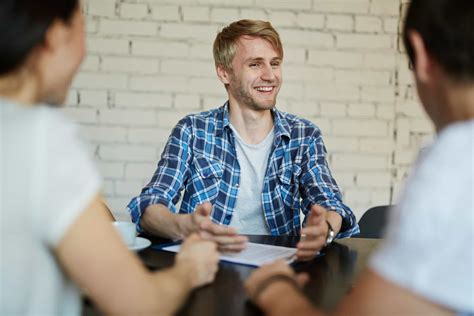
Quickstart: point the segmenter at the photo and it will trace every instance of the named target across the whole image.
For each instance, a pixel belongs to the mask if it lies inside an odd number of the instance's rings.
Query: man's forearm
[[[190,215],[186,214],[177,214],[173,213],[165,206],[161,204],[155,204],[147,207],[141,219],[140,224],[143,229],[148,233],[158,236],[173,239],[183,239],[190,234],[192,229],[190,224],[191,220]]]

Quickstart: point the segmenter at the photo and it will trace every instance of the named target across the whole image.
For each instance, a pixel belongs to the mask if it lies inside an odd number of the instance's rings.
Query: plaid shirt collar
[[[280,111],[277,110],[274,106],[271,111],[274,123],[274,127],[275,137],[274,144],[277,145],[279,144],[281,139],[283,136],[290,139],[290,125],[286,119],[283,116]],[[226,128],[230,128],[229,107],[229,101],[226,101],[219,112],[217,116],[218,117],[218,121],[216,125],[216,136],[221,136]]]

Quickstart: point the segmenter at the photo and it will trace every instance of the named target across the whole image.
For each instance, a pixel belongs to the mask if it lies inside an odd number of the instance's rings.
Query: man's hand
[[[216,224],[211,221],[210,216],[212,208],[211,203],[205,202],[204,204],[198,205],[194,213],[191,214],[191,219],[193,230],[199,232],[200,236],[204,239],[213,241],[217,243],[219,252],[238,252],[244,249],[248,240],[246,236],[240,236],[234,228]]]
[[[314,204],[311,208],[306,225],[301,231],[302,240],[296,245],[298,249],[296,254],[297,260],[302,261],[308,261],[314,258],[317,253],[324,247],[326,241],[326,237],[328,233],[328,226],[326,222],[326,210],[324,207]]]

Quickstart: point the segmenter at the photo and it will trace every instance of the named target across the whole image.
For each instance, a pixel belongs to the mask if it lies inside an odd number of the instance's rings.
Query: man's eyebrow
[[[247,58],[244,62],[245,63],[253,62],[257,62],[257,61],[259,62],[264,61],[264,58],[260,57],[251,57]],[[280,57],[275,57],[270,60],[272,61],[280,61],[283,59]]]
[[[258,61],[262,61],[265,59],[261,57],[250,57],[246,59],[245,62],[245,63]]]

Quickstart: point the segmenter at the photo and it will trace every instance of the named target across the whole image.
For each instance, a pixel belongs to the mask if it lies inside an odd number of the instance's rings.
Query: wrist
[[[268,315],[274,315],[278,312],[282,312],[286,306],[291,306],[291,303],[287,301],[288,293],[294,290],[293,286],[288,283],[281,281],[276,282],[270,287],[264,290],[261,294],[258,299],[255,303]]]
[[[269,286],[262,290],[256,299],[256,303],[266,314],[273,315],[278,315],[279,313],[282,315],[288,315],[284,310],[289,307],[293,304],[291,297],[293,296],[292,293],[300,293],[299,289],[289,282],[282,280],[276,280]]]
[[[339,233],[342,227],[343,219],[341,215],[334,209],[329,209],[326,213],[326,220],[331,226],[336,235]]]
[[[336,234],[332,226],[328,220],[326,220],[326,223],[328,227],[328,231],[326,236],[325,247],[332,243],[336,236]]]
[[[277,274],[267,278],[258,284],[254,294],[254,300],[260,305],[267,305],[267,303],[274,304],[275,300],[272,299],[282,291],[287,291],[289,287],[294,290],[299,291],[299,286],[295,279],[291,276],[286,274]]]
[[[188,236],[193,232],[193,225],[194,227],[193,221],[192,214],[176,214],[177,218],[178,234],[178,239],[184,239]]]
[[[184,289],[192,289],[193,287],[193,280],[192,273],[193,275],[193,270],[189,263],[183,260],[179,260],[178,257],[173,267],[170,268],[172,274],[178,282],[178,284],[182,285]]]

